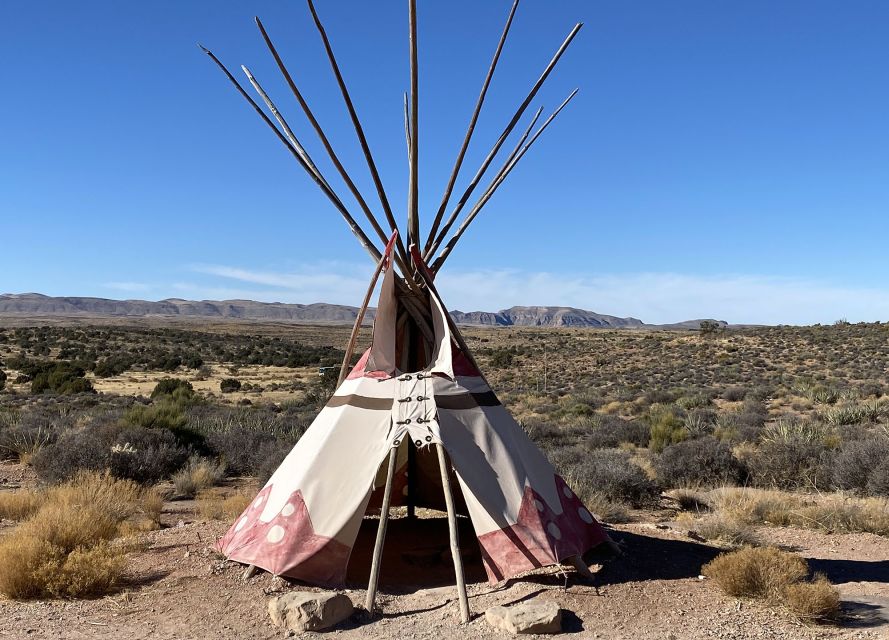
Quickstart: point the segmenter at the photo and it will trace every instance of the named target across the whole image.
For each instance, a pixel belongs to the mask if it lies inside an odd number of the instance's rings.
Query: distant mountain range
[[[202,319],[272,321],[312,324],[349,324],[354,322],[358,312],[358,307],[323,303],[303,304],[268,303],[248,300],[194,301],[173,298],[154,302],[141,300],[117,300],[87,297],[52,297],[36,293],[0,294],[0,316],[67,317],[172,317]],[[450,313],[460,325],[498,326],[601,328],[660,328],[697,329],[703,320],[692,320],[666,325],[647,325],[641,320],[632,317],[622,318],[569,307],[545,306],[516,306],[496,312],[464,312],[455,310]],[[375,310],[370,308],[365,318],[368,322],[373,319]],[[728,325],[723,321],[717,321],[722,326]]]

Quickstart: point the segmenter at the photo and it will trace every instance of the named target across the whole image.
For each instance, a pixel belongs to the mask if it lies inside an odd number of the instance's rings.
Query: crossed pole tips
[[[374,240],[366,233],[315,162],[272,98],[246,66],[241,69],[266,109],[259,105],[214,53],[200,46],[328,199],[375,263],[375,270],[358,315],[340,372],[340,383],[345,378],[363,318],[380,273],[389,266],[389,255],[402,274],[396,282],[404,313],[398,321],[408,345],[421,336],[430,344],[434,342],[429,305],[429,292],[435,295],[434,278],[471,224],[538,138],[577,94],[577,89],[534,131],[544,108],[539,108],[477,200],[448,240],[451,230],[508,139],[582,27],[580,22],[573,27],[513,114],[446,218],[447,211],[481,112],[521,0],[513,0],[438,207],[424,241],[421,237],[419,207],[419,77],[417,0],[408,0],[409,90],[404,96],[404,128],[408,162],[406,245],[401,234],[362,125],[327,33],[312,0],[306,2],[370,174],[388,231],[383,226],[344,165],[259,17],[255,21],[264,43],[327,156],[371,228]],[[438,446],[438,457],[447,506],[462,622],[470,619],[449,479],[449,465],[444,449]],[[395,457],[395,449],[390,452],[385,502],[375,550],[367,601],[368,611],[373,612],[377,582],[388,513],[388,498]],[[471,358],[457,327],[448,314],[448,323],[459,348]],[[375,244],[378,239],[385,248],[385,253]]]

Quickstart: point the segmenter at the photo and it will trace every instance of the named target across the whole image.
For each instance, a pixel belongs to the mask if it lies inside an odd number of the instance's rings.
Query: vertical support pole
[[[460,604],[461,622],[468,623],[470,616],[462,559],[459,546],[459,537],[452,491],[450,486],[449,467],[443,445],[435,444],[438,457],[442,483],[446,504],[449,528],[451,553],[453,558],[458,595]]]
[[[397,454],[397,446],[393,446],[390,451],[386,481],[380,515],[380,519],[375,544],[367,593],[365,606],[368,613],[373,616],[383,549],[388,521],[391,490]]]
[[[420,247],[418,207],[418,142],[419,136],[418,113],[418,56],[416,0],[409,0],[410,58],[410,105],[411,143],[409,151],[410,166],[408,204],[408,245],[414,244]],[[410,277],[410,273],[406,273],[405,277]]]
[[[417,465],[416,458],[417,452],[413,443],[409,440],[407,444],[408,448],[407,501],[407,518],[413,520],[416,516],[416,502],[417,472]]]

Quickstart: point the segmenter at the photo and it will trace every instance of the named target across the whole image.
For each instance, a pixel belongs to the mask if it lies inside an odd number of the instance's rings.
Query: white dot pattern
[[[283,538],[285,534],[285,529],[279,525],[274,525],[269,531],[266,537],[269,543],[276,543],[280,542]]]
[[[589,524],[593,523],[593,517],[587,509],[583,507],[578,507],[578,513],[579,517],[585,522]]]
[[[294,513],[295,509],[294,505],[292,503],[288,503],[282,508],[281,515],[285,517],[289,517]]]
[[[562,533],[560,529],[555,522],[550,522],[547,526],[547,530],[552,537],[556,540],[560,540],[562,537]]]
[[[545,508],[545,505],[540,500],[534,499],[534,504],[536,508],[539,512],[543,512]]]
[[[249,519],[245,516],[240,519],[237,523],[235,527],[235,531],[240,531],[246,524],[248,520]]]

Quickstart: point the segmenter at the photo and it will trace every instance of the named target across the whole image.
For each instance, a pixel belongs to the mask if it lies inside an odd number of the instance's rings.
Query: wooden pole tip
[[[211,54],[210,50],[205,47],[200,43],[197,43],[197,45],[204,53]]]

